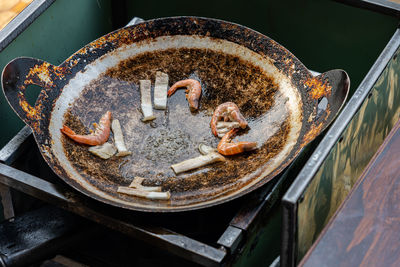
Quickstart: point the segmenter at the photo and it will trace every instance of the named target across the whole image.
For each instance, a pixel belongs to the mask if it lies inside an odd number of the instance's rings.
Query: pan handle
[[[314,104],[313,110],[307,119],[310,122],[309,129],[305,135],[303,142],[303,146],[311,141],[329,126],[336,117],[345,103],[349,92],[350,84],[350,80],[348,75],[344,70],[338,69],[334,69],[323,73],[317,76],[311,78],[306,81],[307,91],[308,96]]]
[[[25,57],[21,57],[13,60],[7,64],[2,73],[2,82],[3,92],[10,105],[13,109],[24,122],[32,128],[38,125],[41,115],[39,111],[38,100],[33,108],[27,101],[25,95],[26,88],[30,85],[36,85],[43,88],[39,96],[45,91],[53,90],[57,87],[55,82],[62,72],[58,67],[44,61],[37,59]]]

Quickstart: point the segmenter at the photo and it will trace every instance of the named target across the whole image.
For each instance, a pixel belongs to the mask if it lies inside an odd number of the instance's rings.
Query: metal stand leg
[[[2,184],[0,184],[0,191],[1,203],[3,207],[3,213],[4,219],[9,219],[14,217],[14,208],[13,206],[11,192],[9,187]]]

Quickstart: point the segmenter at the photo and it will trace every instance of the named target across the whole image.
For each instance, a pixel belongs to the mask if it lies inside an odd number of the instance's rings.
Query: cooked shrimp
[[[236,134],[238,130],[237,128],[231,130],[223,136],[217,147],[219,153],[223,155],[228,156],[238,154],[247,151],[253,150],[257,147],[257,143],[255,142],[239,142],[235,143],[231,142],[232,139]]]
[[[60,131],[76,142],[83,144],[92,145],[101,145],[105,143],[108,139],[110,134],[111,116],[111,112],[107,111],[101,118],[98,125],[96,124],[96,128],[94,133],[87,135],[79,135],[77,134],[71,129],[65,125],[63,127]]]
[[[243,129],[247,127],[247,122],[243,116],[240,112],[238,107],[235,103],[231,102],[225,102],[217,107],[215,110],[211,120],[210,125],[212,132],[215,136],[218,136],[217,128],[216,126],[217,122],[221,120],[222,119],[225,121],[234,121],[238,122],[240,127]]]
[[[186,87],[186,97],[188,101],[189,105],[191,111],[194,111],[198,109],[199,105],[199,101],[202,91],[200,82],[196,80],[192,79],[185,79],[187,80],[182,80],[177,82],[173,85],[170,88],[167,93],[168,97],[169,97],[174,94],[177,89],[182,87]]]

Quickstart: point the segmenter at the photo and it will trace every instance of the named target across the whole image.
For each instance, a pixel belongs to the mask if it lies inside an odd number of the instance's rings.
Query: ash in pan
[[[190,135],[179,130],[174,131],[170,131],[166,129],[162,129],[159,131],[155,131],[155,133],[150,135],[145,139],[141,153],[143,153],[145,158],[154,162],[163,161],[169,164],[174,164],[181,155],[190,145]]]
[[[87,151],[87,147],[64,140],[66,155],[79,172],[90,182],[110,194],[123,198],[115,192],[117,187],[127,185],[135,175],[146,177],[144,185],[162,185],[164,190],[171,190],[173,199],[179,204],[179,199],[196,202],[216,197],[206,192],[224,191],[227,187],[244,186],[235,184],[239,179],[252,173],[269,162],[284,146],[290,127],[289,118],[290,114],[278,92],[278,87],[271,78],[259,68],[237,57],[207,50],[182,48],[143,53],[122,62],[93,81],[84,89],[80,97],[71,106],[65,117],[65,124],[81,134],[107,110],[111,110],[114,118],[120,120],[126,144],[132,155],[122,158],[114,157],[106,161],[96,158]],[[228,158],[226,162],[218,163],[176,176],[170,166],[181,161],[199,156],[197,148],[200,143],[216,147],[220,139],[213,136],[209,125],[213,111],[218,105],[228,101],[234,102],[249,122],[249,128],[236,139],[259,142],[259,146],[257,150]],[[151,123],[141,122],[139,80],[148,79],[154,84],[156,70],[169,74],[169,85],[183,79],[194,78],[200,81],[202,86],[202,94],[199,110],[194,113],[190,112],[184,90],[179,90],[169,98],[166,111],[153,110],[157,120]]]

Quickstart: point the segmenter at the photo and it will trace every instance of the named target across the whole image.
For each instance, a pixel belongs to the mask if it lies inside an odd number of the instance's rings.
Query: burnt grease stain
[[[103,160],[94,156],[87,151],[88,146],[80,145],[64,137],[63,142],[67,157],[78,171],[91,183],[110,194],[119,198],[132,201],[133,197],[117,194],[116,187],[128,185],[135,175],[145,177],[144,185],[161,185],[164,191],[168,190],[172,193],[170,205],[179,205],[199,202],[214,198],[224,192],[238,189],[247,183],[238,182],[240,178],[253,173],[266,164],[279,153],[285,144],[290,129],[289,114],[285,107],[285,103],[277,103],[278,87],[271,77],[264,73],[261,69],[238,57],[204,49],[182,48],[143,53],[122,62],[116,67],[110,69],[88,85],[77,100],[72,104],[65,116],[65,124],[80,134],[87,134],[92,127],[107,110],[111,111],[114,119],[118,119],[121,124],[126,144],[132,155],[123,158],[113,157],[107,160]],[[176,176],[170,167],[172,164],[201,155],[196,148],[202,143],[216,147],[220,139],[212,135],[209,125],[213,111],[219,105],[228,101],[235,102],[252,127],[243,131],[236,140],[259,141],[246,139],[262,135],[267,126],[258,127],[256,122],[267,115],[277,105],[283,105],[283,114],[278,121],[273,122],[276,129],[256,150],[227,158],[226,162],[217,163]],[[202,94],[199,111],[191,114],[186,100],[184,90],[179,90],[172,96],[168,98],[168,107],[166,111],[154,110],[156,120],[152,123],[141,122],[139,80],[150,79],[154,85],[156,70],[168,73],[170,86],[181,79],[193,78],[199,80],[202,86]],[[134,200],[146,204],[146,200],[136,199]],[[109,142],[113,139],[112,133]]]

